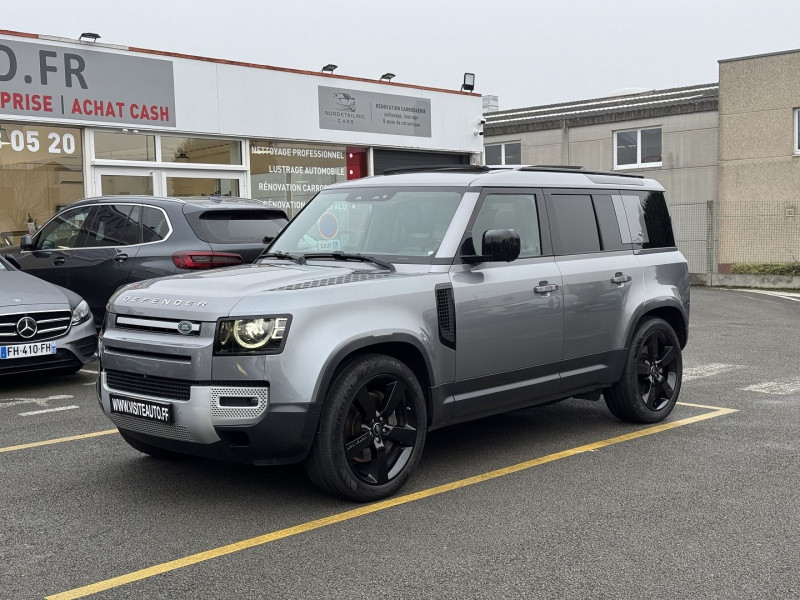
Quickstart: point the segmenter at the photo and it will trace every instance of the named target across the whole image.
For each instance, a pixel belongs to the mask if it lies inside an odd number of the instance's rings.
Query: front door
[[[549,250],[549,234],[541,235],[540,218],[544,224],[542,194],[514,191],[485,192],[471,230],[475,253],[482,254],[482,233],[490,229],[516,229],[521,239],[521,257],[510,263],[484,263],[454,266],[451,274],[456,312],[456,349],[455,418],[460,419],[502,411],[543,399],[557,392],[563,335],[561,277],[560,272]]]

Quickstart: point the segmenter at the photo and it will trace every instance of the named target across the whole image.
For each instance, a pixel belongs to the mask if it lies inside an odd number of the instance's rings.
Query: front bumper
[[[135,385],[123,376],[104,370],[100,373],[98,389],[100,403],[105,413],[117,427],[146,443],[161,448],[192,455],[256,464],[280,464],[300,461],[307,455],[315,434],[321,406],[315,403],[271,403],[269,386],[249,386],[246,380],[237,385],[227,381],[217,385],[213,382],[198,382],[188,385],[188,399],[168,398],[159,393],[159,384],[153,385],[150,390],[137,381]],[[127,399],[151,401],[171,405],[173,414],[173,423],[169,424],[111,411],[111,395]]]
[[[7,360],[0,360],[0,375],[19,375],[29,373],[47,371],[69,371],[76,370],[97,358],[97,333],[91,318],[89,321],[73,327],[63,336],[42,341],[56,343],[57,353],[32,357]]]

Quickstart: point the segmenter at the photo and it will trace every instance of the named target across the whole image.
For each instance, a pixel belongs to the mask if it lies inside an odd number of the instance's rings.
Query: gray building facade
[[[718,176],[718,84],[712,83],[680,88],[658,90],[544,106],[494,112],[484,115],[485,160],[488,164],[576,165],[591,169],[630,172],[657,179],[666,189],[678,245],[688,260],[695,281],[709,283],[707,275],[716,270],[714,222]]]

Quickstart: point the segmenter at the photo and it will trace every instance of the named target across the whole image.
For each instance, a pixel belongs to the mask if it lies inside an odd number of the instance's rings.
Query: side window
[[[555,194],[550,197],[551,201],[548,207],[555,253],[560,255],[597,252],[601,249],[599,233],[591,196],[587,195],[569,195]]]
[[[632,242],[642,248],[655,248],[674,247],[675,243],[670,216],[663,192],[645,192],[640,194],[624,193],[622,198],[630,230]]]
[[[140,243],[141,236],[140,225],[141,208],[137,205],[100,205],[90,226],[85,240],[80,246],[87,247],[117,247]]]
[[[76,247],[81,230],[94,207],[80,207],[66,210],[59,214],[44,226],[36,238],[35,247],[38,250],[65,249]]]
[[[605,251],[610,251],[628,249],[623,243],[621,238],[619,221],[617,217],[612,198],[610,195],[593,195],[593,200],[597,223],[600,233],[601,248]]]
[[[520,236],[521,249],[519,258],[529,258],[541,255],[541,246],[538,214],[536,204],[535,194],[511,194],[497,193],[486,195],[472,229],[472,238],[474,247],[477,254],[484,254],[482,241],[484,231],[495,229],[515,229]]]
[[[166,216],[161,210],[151,207],[143,207],[144,211],[142,225],[142,239],[143,243],[153,242],[163,240],[169,232],[169,225]]]

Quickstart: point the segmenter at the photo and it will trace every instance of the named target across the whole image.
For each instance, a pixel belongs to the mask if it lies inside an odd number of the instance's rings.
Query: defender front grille
[[[116,316],[116,327],[120,329],[128,329],[178,335],[200,336],[201,323],[192,321],[158,318],[152,317],[135,317],[123,315]],[[186,326],[187,332],[181,331],[181,326]]]
[[[62,336],[70,329],[72,314],[70,310],[57,310],[53,311],[42,311],[20,312],[9,314],[0,314],[0,344],[4,345],[10,343],[25,343],[48,340]],[[23,317],[31,317],[36,323],[36,333],[31,337],[21,337],[17,331],[17,324]]]

